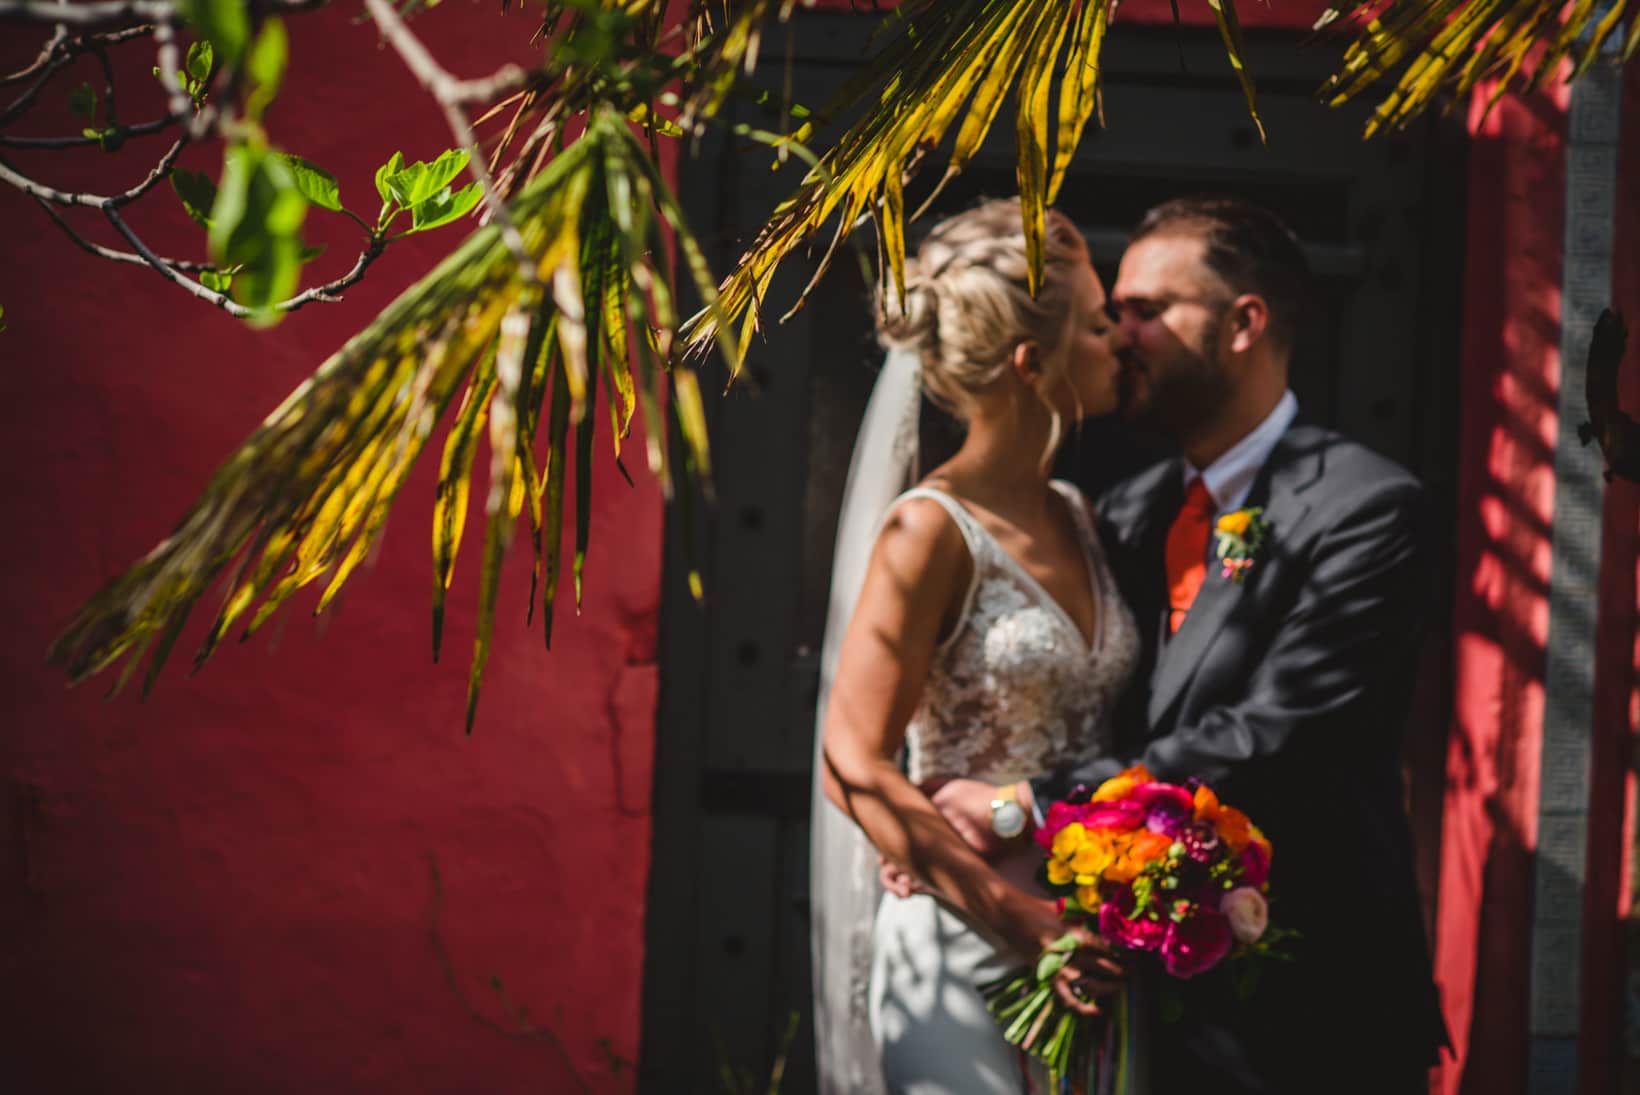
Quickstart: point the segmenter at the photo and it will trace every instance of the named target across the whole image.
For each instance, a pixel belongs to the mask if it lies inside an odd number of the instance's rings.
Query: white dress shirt
[[[1184,485],[1186,492],[1197,477],[1203,478],[1219,514],[1242,507],[1259,473],[1277,443],[1297,416],[1298,405],[1294,394],[1289,388],[1263,421],[1204,470],[1195,469],[1187,460],[1184,464]]]

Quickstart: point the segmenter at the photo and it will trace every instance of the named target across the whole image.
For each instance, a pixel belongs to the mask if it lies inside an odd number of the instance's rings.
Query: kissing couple
[[[817,1053],[822,1092],[1042,1093],[1046,1074],[1004,1039],[977,987],[1031,961],[1067,927],[1034,878],[1041,858],[1029,836],[1054,803],[1138,763],[1169,782],[1202,781],[1257,820],[1272,845],[1273,914],[1297,934],[1290,961],[1268,965],[1250,996],[1215,970],[1178,985],[1177,1007],[1164,1007],[1122,950],[1088,930],[1053,985],[1064,1006],[1095,1015],[1118,993],[1131,993],[1137,1063],[1122,1095],[1424,1095],[1444,1034],[1417,897],[1399,760],[1430,593],[1424,494],[1407,470],[1301,417],[1287,375],[1312,276],[1295,237],[1273,213],[1237,199],[1194,196],[1154,207],[1135,230],[1107,295],[1076,226],[1055,210],[1047,215],[1041,285],[1031,294],[1019,202],[992,201],[938,223],[877,307],[878,337],[889,352],[857,440],[839,531],[822,668],[811,876]],[[1165,434],[1179,453],[1089,500],[1076,485],[1050,476],[1060,442],[1086,418],[1111,415]],[[917,408],[924,394],[964,426],[960,450],[919,479],[915,476]],[[1247,562],[1226,558],[1215,531],[1258,521],[1260,537]]]

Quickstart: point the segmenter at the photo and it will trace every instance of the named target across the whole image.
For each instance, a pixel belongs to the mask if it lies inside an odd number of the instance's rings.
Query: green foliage
[[[464,150],[450,149],[430,162],[419,161],[406,165],[402,152],[397,152],[375,173],[376,187],[383,202],[377,225],[383,230],[403,211],[411,212],[412,225],[404,235],[427,230],[453,222],[472,210],[482,199],[482,187],[475,182],[459,190],[452,190],[450,185],[468,165],[470,155]]]
[[[123,131],[117,127],[110,126],[88,127],[81,129],[82,136],[94,140],[103,152],[116,152],[124,145],[125,135]]]
[[[254,311],[253,322],[266,325],[278,319],[273,306],[293,294],[300,278],[302,244],[300,232],[308,204],[290,167],[281,156],[258,143],[247,141],[229,147],[221,181],[209,216],[208,245],[212,260],[219,268],[240,267],[240,272],[233,282],[234,298]]]
[[[75,116],[88,121],[94,120],[98,103],[98,97],[96,92],[88,82],[81,82],[70,94],[68,100],[69,109]]]
[[[210,41],[205,38],[194,42],[189,46],[185,61],[184,74],[187,79],[200,88],[204,87],[210,79],[214,69],[214,50]],[[194,94],[194,88],[189,87],[190,94]]]
[[[231,274],[223,273],[212,270],[205,270],[200,273],[199,278],[201,284],[207,288],[217,292],[226,292],[230,290],[233,278]]]
[[[216,203],[217,189],[215,184],[205,173],[176,169],[170,176],[171,185],[189,216],[199,225],[208,229],[211,225],[210,212]]]
[[[297,187],[303,196],[312,204],[331,211],[342,211],[339,195],[339,184],[334,175],[303,157],[290,153],[280,152],[279,156],[291,170]]]
[[[250,23],[245,0],[180,0],[179,6],[186,21],[213,45],[215,58],[224,65],[237,66],[249,41]]]
[[[246,98],[245,110],[247,118],[253,122],[259,122],[281,87],[288,62],[288,37],[281,19],[274,17],[265,22],[246,61],[245,71],[252,87]]]

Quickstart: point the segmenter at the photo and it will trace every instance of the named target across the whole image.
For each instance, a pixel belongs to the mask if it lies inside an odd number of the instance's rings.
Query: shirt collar
[[[1297,416],[1298,405],[1294,394],[1289,388],[1262,422],[1204,470],[1195,469],[1188,461],[1184,462],[1184,484],[1187,489],[1198,476],[1202,478],[1219,511],[1237,509],[1244,503],[1260,470],[1279,440]]]

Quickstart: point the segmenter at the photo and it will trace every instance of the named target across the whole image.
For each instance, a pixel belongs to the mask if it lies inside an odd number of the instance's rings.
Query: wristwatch
[[[990,805],[992,830],[1000,839],[1009,840],[1017,838],[1025,832],[1028,820],[1026,813],[1017,798],[1016,784],[1009,784],[996,789]]]

